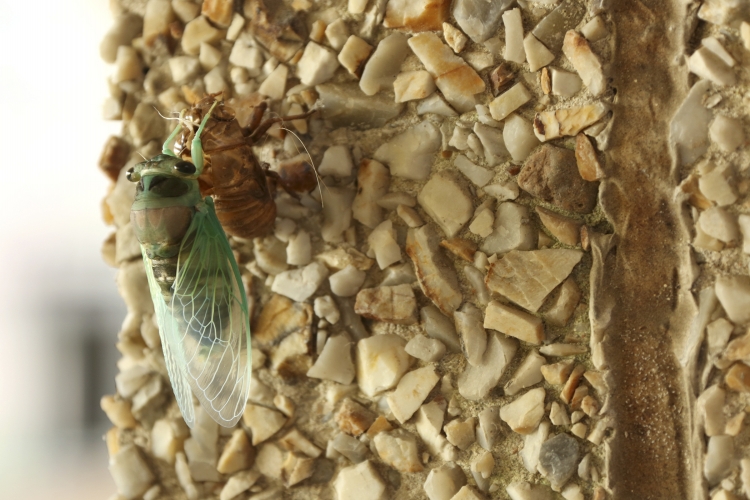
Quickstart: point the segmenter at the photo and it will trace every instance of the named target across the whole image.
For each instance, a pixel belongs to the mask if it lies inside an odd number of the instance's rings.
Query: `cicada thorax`
[[[201,136],[206,166],[200,179],[202,194],[213,196],[217,216],[224,230],[230,235],[248,239],[266,234],[273,226],[276,215],[276,209],[273,193],[266,170],[262,168],[253,151],[251,142],[236,119],[231,108],[221,105],[214,109]],[[190,109],[185,117],[194,123],[199,122],[214,102],[214,96],[208,96]],[[178,138],[175,146],[178,151],[182,148],[182,155],[190,155],[189,146],[193,131],[184,130]]]

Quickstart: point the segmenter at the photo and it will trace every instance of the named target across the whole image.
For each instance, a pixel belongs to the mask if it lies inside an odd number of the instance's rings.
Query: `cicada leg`
[[[173,143],[181,129],[185,114],[186,110],[184,108],[180,113],[180,117],[178,123],[174,130],[163,144],[162,151],[163,154],[175,157],[178,155],[168,146]]]
[[[215,108],[219,101],[215,101],[203,118],[197,130],[191,143],[191,154],[193,162],[196,168],[197,175],[201,175],[204,165],[204,157],[202,144],[200,137],[209,119],[214,108]]]

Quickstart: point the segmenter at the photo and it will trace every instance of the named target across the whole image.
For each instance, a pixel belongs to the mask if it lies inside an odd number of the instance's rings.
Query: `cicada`
[[[276,216],[276,208],[274,196],[277,183],[293,195],[300,189],[309,191],[316,183],[316,174],[311,164],[306,164],[303,172],[294,172],[292,178],[276,173],[258,161],[252,148],[273,123],[307,117],[310,113],[299,115],[262,120],[266,107],[265,101],[254,107],[247,127],[242,127],[236,118],[233,110],[216,99],[218,95],[208,95],[189,109],[181,120],[183,127],[177,138],[174,149],[184,155],[193,155],[192,148],[188,147],[194,134],[194,125],[203,122],[206,126],[202,133],[202,153],[206,155],[207,167],[200,180],[203,193],[208,194],[214,199],[217,215],[225,231],[230,235],[248,239],[265,235],[273,227]]]
[[[248,305],[238,266],[216,214],[213,198],[201,196],[198,179],[204,168],[201,134],[211,114],[211,108],[203,118],[193,138],[191,148],[192,163],[179,157],[168,147],[182,128],[179,124],[164,145],[162,154],[138,164],[128,172],[128,180],[137,183],[135,200],[131,211],[131,219],[136,236],[140,242],[168,373],[178,405],[187,424],[192,427],[196,421],[192,395],[196,397],[206,412],[220,425],[233,427],[244,413],[250,382],[250,333]]]

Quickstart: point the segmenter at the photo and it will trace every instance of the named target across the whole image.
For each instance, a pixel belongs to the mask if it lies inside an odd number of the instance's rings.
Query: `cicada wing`
[[[165,362],[175,397],[184,419],[188,426],[192,428],[195,421],[195,415],[191,389],[188,379],[187,370],[187,365],[178,335],[178,326],[155,278],[152,262],[142,247],[142,252],[151,295],[155,310]]]
[[[179,349],[180,360],[184,359],[187,381],[206,412],[217,422],[228,427],[234,426],[243,414],[247,399],[250,380],[250,332],[247,300],[237,264],[213,208],[212,200],[208,197],[202,208],[197,211],[184,239],[178,263],[170,309],[178,328],[175,349]]]

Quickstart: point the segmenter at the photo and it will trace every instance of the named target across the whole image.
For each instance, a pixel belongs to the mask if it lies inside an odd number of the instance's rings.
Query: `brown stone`
[[[440,246],[468,262],[473,263],[474,259],[474,255],[477,249],[476,243],[462,238],[453,238],[441,241]]]
[[[341,430],[345,433],[356,437],[368,430],[374,424],[376,415],[372,412],[358,403],[348,398],[343,401],[341,406],[335,415],[335,420]]]
[[[544,94],[546,95],[550,94],[551,90],[551,75],[549,69],[545,66],[540,73],[540,85]]]
[[[204,0],[202,6],[201,14],[206,17],[219,27],[223,28],[227,28],[231,23],[233,15],[233,0]]]
[[[556,363],[542,366],[541,371],[543,376],[547,382],[553,385],[561,385],[567,381],[573,368],[573,361],[563,361]]]
[[[597,181],[603,177],[603,173],[595,149],[590,140],[585,134],[579,133],[576,137],[576,145],[575,154],[579,172],[582,178],[587,181]]]
[[[729,389],[739,392],[750,392],[750,367],[744,363],[738,362],[731,366],[725,376],[725,383]]]
[[[535,209],[545,227],[556,238],[562,243],[572,246],[576,246],[580,240],[580,233],[581,223],[573,219],[558,214],[538,205]]]
[[[493,94],[496,96],[510,83],[514,80],[515,74],[508,63],[502,63],[490,73],[490,77]]]
[[[116,136],[110,136],[105,145],[99,159],[99,167],[113,182],[117,182],[120,171],[127,162],[130,152],[130,148],[129,143],[120,137]]]
[[[385,18],[383,23],[385,27],[390,28],[401,29],[413,32],[432,31],[438,31],[442,30],[442,23],[448,20],[449,12],[450,0],[389,0],[386,10]]]
[[[530,194],[545,201],[553,203],[561,208],[578,213],[590,213],[596,205],[598,190],[598,183],[590,183],[583,180],[579,174],[574,152],[569,150],[545,144],[528,158],[518,176],[518,185]]]
[[[576,365],[572,372],[569,376],[561,392],[561,400],[566,403],[570,403],[577,388],[580,380],[582,376],[585,371],[585,367],[582,365]]]
[[[750,361],[750,329],[746,334],[731,341],[728,345],[723,356],[730,361],[737,361],[741,360],[746,361]]]
[[[372,439],[376,435],[381,432],[386,432],[392,430],[393,426],[390,424],[386,418],[379,415],[367,431],[368,438]]]
[[[290,335],[310,327],[313,317],[313,307],[309,304],[295,302],[288,298],[275,293],[264,306],[253,328],[253,339],[263,346],[267,346],[277,344]]]
[[[412,289],[409,285],[403,284],[401,285],[362,289],[357,294],[354,308],[356,313],[367,318],[398,324],[414,324],[418,322],[416,298]]]

